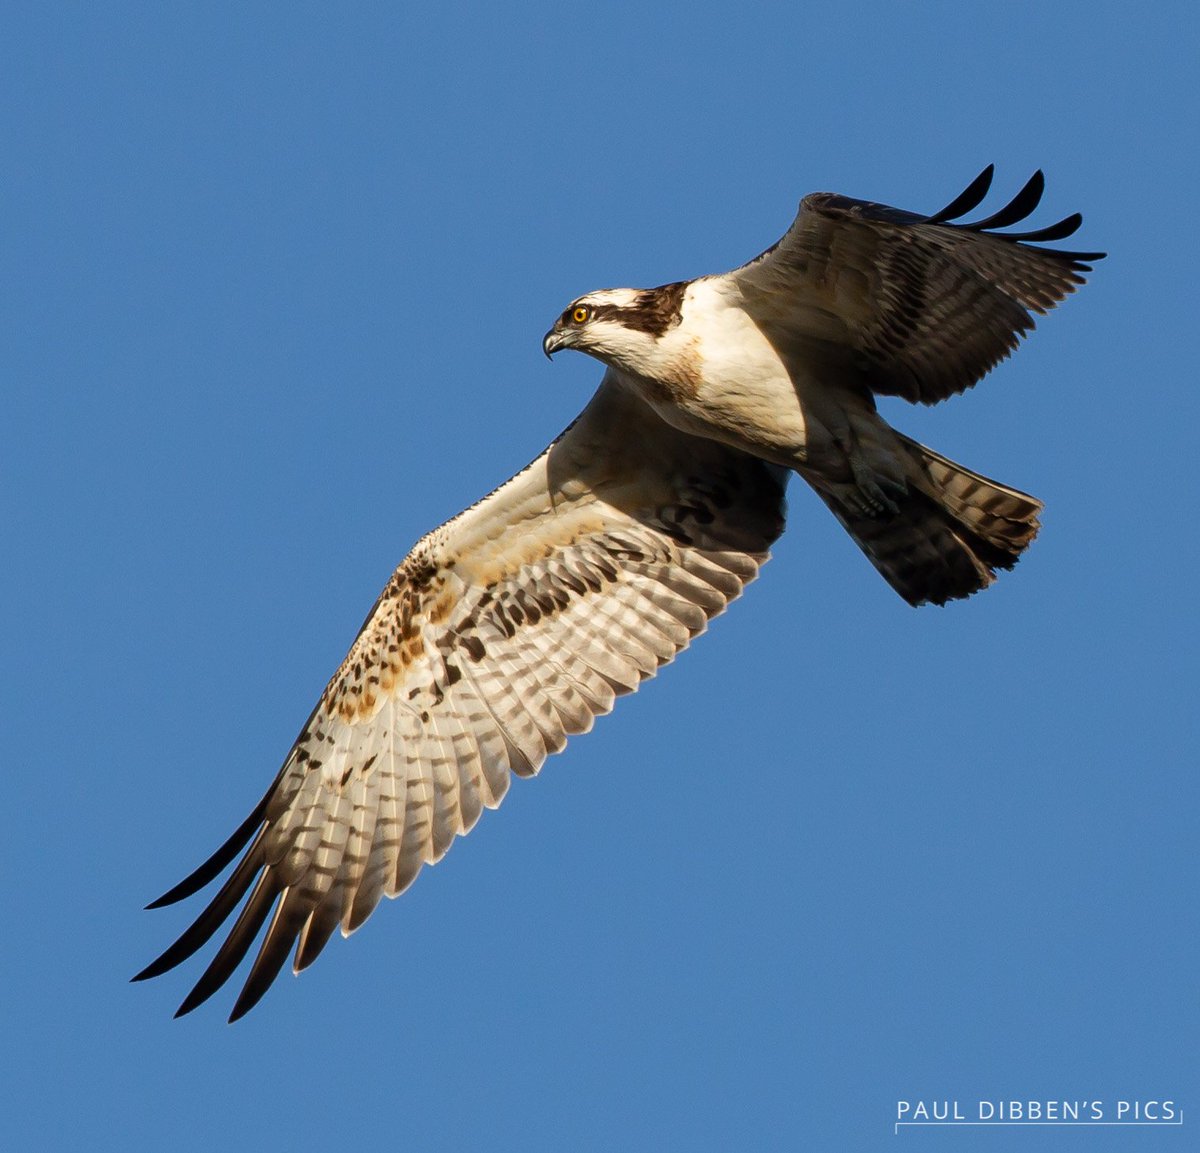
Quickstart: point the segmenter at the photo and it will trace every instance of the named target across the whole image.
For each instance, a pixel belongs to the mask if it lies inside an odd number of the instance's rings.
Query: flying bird
[[[997,232],[1028,217],[1045,186],[1040,170],[1004,208],[974,223],[956,223],[985,199],[993,173],[991,165],[942,211],[924,216],[830,193],[808,195],[783,239],[735,271],[651,288],[597,290],[572,301],[543,339],[545,354],[576,348],[607,365],[600,387],[580,416],[528,468],[419,541],[394,573],[263,798],[222,847],[150,908],[190,898],[238,860],[216,895],[182,936],[134,979],[162,975],[204,946],[241,905],[230,931],[176,1015],[194,1010],[227,981],[270,921],[229,1020],[256,1005],[293,950],[297,973],[313,962],[336,928],[347,936],[364,922],[383,896],[395,897],[504,797],[512,775],[526,776],[677,654],[754,579],[784,525],[786,482],[796,472],[812,486],[889,584],[912,606],[970,596],[1014,564],[1038,530],[1039,500],[956,464],[894,430],[876,411],[877,394],[932,404],[966,390],[1014,350],[1035,319],[1071,293],[1102,254],[1045,248],[1079,229],[1079,214],[1028,232]]]

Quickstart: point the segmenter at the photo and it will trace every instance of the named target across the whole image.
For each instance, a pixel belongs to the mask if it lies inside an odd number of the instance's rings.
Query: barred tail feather
[[[896,435],[909,456],[908,494],[898,499],[899,513],[872,517],[848,507],[831,492],[818,489],[821,496],[880,573],[903,598],[914,606],[926,603],[940,604],[969,596],[993,583],[997,571],[1010,569],[1039,531],[1040,500],[969,470],[900,434]]]

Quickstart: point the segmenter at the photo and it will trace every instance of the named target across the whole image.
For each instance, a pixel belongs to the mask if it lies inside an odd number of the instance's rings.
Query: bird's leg
[[[791,464],[820,489],[830,493],[854,515],[875,519],[887,519],[900,513],[899,501],[909,495],[902,469],[888,451],[896,436],[872,409],[861,413],[847,406],[844,398],[823,398],[817,393],[803,407],[809,435],[805,460]]]
[[[853,446],[848,453],[848,459],[854,483],[843,495],[849,504],[862,515],[876,519],[894,516],[900,512],[897,500],[907,495],[908,490],[906,485],[872,469],[863,457],[857,446]]]

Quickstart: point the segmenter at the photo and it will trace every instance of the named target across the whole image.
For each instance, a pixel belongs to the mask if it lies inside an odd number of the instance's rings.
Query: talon
[[[902,483],[894,481],[887,477],[874,474],[858,457],[852,455],[850,462],[856,488],[854,495],[860,503],[863,514],[874,518],[897,515],[900,510],[898,503],[891,496],[899,498],[907,495],[907,487]]]

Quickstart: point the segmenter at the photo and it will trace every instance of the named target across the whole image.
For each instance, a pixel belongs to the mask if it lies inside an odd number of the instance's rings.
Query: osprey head
[[[649,290],[608,289],[590,293],[574,301],[560,316],[543,340],[543,349],[548,358],[561,349],[576,349],[615,367],[636,373],[652,373],[656,366],[659,338],[681,321],[681,307],[686,281]]]

